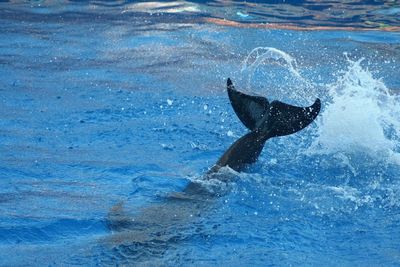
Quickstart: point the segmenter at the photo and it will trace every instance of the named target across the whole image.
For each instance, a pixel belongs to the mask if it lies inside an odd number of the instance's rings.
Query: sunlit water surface
[[[153,265],[248,266],[289,265],[368,266],[400,264],[400,117],[399,88],[400,36],[398,32],[370,31],[295,31],[264,28],[220,26],[205,22],[198,17],[223,17],[221,2],[216,1],[208,5],[188,3],[155,7],[145,3],[115,4],[50,3],[46,1],[12,3],[6,2],[0,4],[0,266],[117,265]],[[247,131],[233,112],[225,91],[227,77],[232,77],[237,89],[298,105],[310,105],[318,96],[324,105],[316,123],[295,135],[269,140],[258,162],[239,175],[226,168],[222,173],[230,182],[207,182],[204,186],[221,197],[187,200],[175,196],[191,181],[200,179],[231,143]],[[376,22],[396,26],[399,9],[388,4],[375,9],[375,22],[355,21],[353,26],[367,28]],[[255,6],[249,11],[239,4],[231,4],[225,18],[240,21],[259,22],[269,18],[262,12],[256,20],[254,10],[264,10],[265,6]],[[291,22],[305,26],[314,24],[295,19]],[[135,219],[149,223],[129,226]]]

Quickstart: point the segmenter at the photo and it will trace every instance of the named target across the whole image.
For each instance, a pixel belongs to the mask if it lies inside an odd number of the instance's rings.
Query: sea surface
[[[400,6],[398,1],[275,1],[160,1],[0,1],[0,266],[357,266],[400,266]],[[322,100],[322,110],[316,121],[297,134],[268,140],[258,162],[241,173],[225,168],[220,173],[223,179],[200,180],[233,142],[248,131],[234,114],[226,92],[226,81],[229,76],[238,90],[299,106],[311,105],[317,97]],[[192,180],[203,183],[204,193],[191,198],[181,193]]]

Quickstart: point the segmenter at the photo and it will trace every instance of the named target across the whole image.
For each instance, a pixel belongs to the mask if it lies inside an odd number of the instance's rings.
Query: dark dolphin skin
[[[293,106],[277,101],[269,102],[266,98],[255,96],[250,96],[235,90],[232,82],[228,77],[227,84],[227,89],[230,101],[235,112],[244,125],[251,131],[232,144],[217,162],[211,171],[216,171],[221,167],[228,166],[232,169],[239,172],[247,165],[256,162],[263,148],[265,143],[269,138],[288,135],[298,132],[308,126],[318,115],[322,104],[318,98],[311,107],[299,107]]]
[[[122,203],[115,205],[111,210],[107,219],[107,225],[113,233],[108,242],[123,261],[129,254],[129,260],[140,262],[153,261],[155,257],[160,257],[178,242],[188,238],[183,233],[196,223],[206,213],[215,206],[215,200],[223,194],[223,189],[212,190],[204,184],[208,181],[229,182],[235,174],[226,170],[232,169],[239,173],[248,165],[256,162],[266,142],[269,138],[293,134],[307,127],[318,115],[322,104],[318,98],[310,107],[297,107],[277,101],[269,102],[265,97],[247,95],[234,89],[232,81],[228,78],[227,83],[228,96],[233,109],[241,121],[250,131],[232,144],[212,168],[200,180],[190,182],[182,192],[170,194],[159,203],[144,208],[132,214],[125,212]]]

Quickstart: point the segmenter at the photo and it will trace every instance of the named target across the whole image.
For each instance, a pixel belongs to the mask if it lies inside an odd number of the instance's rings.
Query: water
[[[84,2],[46,1],[20,2],[4,1],[0,6],[0,266],[50,265],[139,265],[264,266],[269,265],[396,266],[400,264],[399,95],[400,82],[398,78],[400,39],[397,2],[353,2],[348,4],[287,1],[268,4],[231,2],[228,7],[222,2],[114,2]],[[218,198],[182,200],[179,194],[191,180],[199,179],[215,162],[230,144],[246,132],[229,105],[225,89],[226,77],[231,77],[238,89],[294,104],[309,105],[318,97],[322,99],[323,109],[316,122],[295,135],[269,140],[258,162],[241,174],[224,169],[221,175],[232,181],[208,184],[209,189],[220,194]],[[128,225],[134,219],[148,224],[136,226]],[[259,58],[250,52],[259,47]],[[299,16],[299,8],[309,15]],[[316,30],[315,25],[324,25],[324,29]],[[307,31],[292,30],[307,27]]]

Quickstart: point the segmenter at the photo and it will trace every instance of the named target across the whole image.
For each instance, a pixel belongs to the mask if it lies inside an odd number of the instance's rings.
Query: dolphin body
[[[107,219],[107,224],[114,234],[107,243],[112,245],[112,251],[117,251],[123,261],[129,254],[129,259],[138,262],[154,261],[154,257],[159,257],[176,243],[187,238],[181,234],[195,223],[217,203],[213,201],[224,193],[219,189],[214,191],[204,185],[204,181],[217,181],[226,182],[232,179],[233,174],[225,171],[227,166],[240,173],[247,165],[256,162],[267,140],[272,137],[283,136],[298,132],[308,126],[318,115],[322,104],[318,98],[310,107],[297,107],[277,101],[269,102],[265,97],[247,95],[235,89],[232,81],[227,79],[227,89],[230,102],[235,112],[241,121],[250,131],[232,144],[210,170],[198,181],[191,181],[182,192],[170,194],[164,201],[147,207],[134,214],[128,214],[124,211],[122,203],[115,205],[111,210]]]

